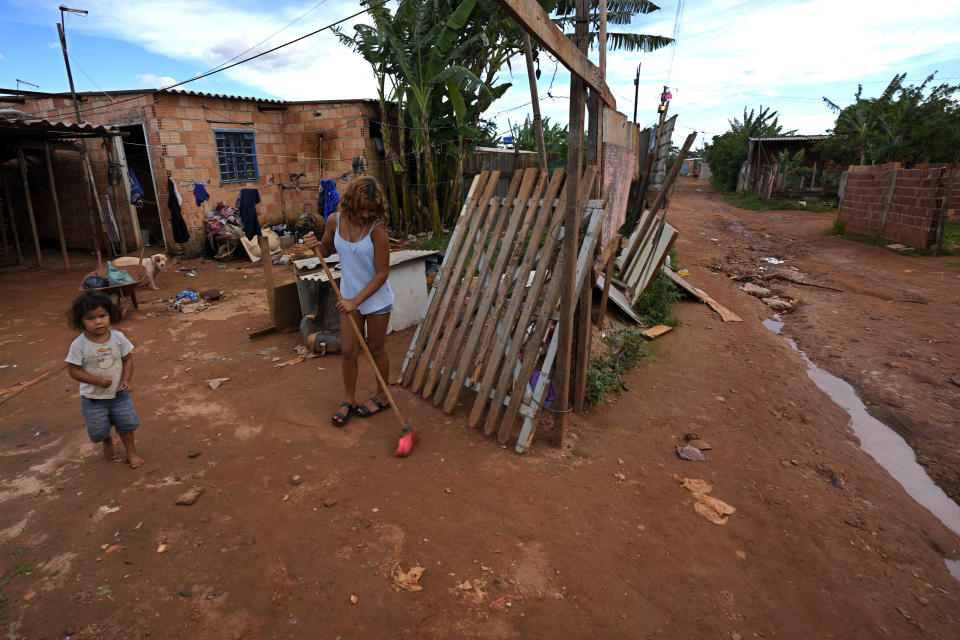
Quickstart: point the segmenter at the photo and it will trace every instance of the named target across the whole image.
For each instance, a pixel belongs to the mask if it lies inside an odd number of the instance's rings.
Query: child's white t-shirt
[[[89,341],[82,332],[72,343],[65,362],[80,366],[84,372],[99,376],[111,376],[113,381],[110,387],[106,388],[86,383],[80,383],[79,391],[82,396],[93,399],[113,399],[116,395],[123,369],[122,358],[131,352],[134,348],[131,342],[121,332],[111,329],[109,339],[102,344]]]

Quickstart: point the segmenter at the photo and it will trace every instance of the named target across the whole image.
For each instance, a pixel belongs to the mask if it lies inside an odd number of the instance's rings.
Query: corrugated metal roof
[[[390,267],[392,267],[414,260],[441,253],[440,251],[430,250],[401,250],[390,253]],[[326,274],[320,268],[320,262],[318,258],[310,258],[294,262],[299,269],[318,269],[312,273],[301,273],[297,275],[301,279],[327,282]],[[331,267],[331,271],[336,278],[340,273],[338,264],[337,267]],[[328,258],[328,267],[330,261]]]
[[[158,90],[157,93],[162,93],[193,96],[246,101],[252,101],[264,103],[285,104],[288,102],[282,100],[223,94],[218,94],[174,88],[172,89],[166,89]]]
[[[61,133],[75,133],[85,135],[110,135],[118,132],[113,126],[94,125],[90,123],[76,123],[33,118],[27,119],[8,119],[0,118],[0,129],[21,131],[32,133],[56,132]]]
[[[820,134],[816,135],[791,135],[781,136],[759,137],[753,137],[748,139],[751,141],[771,142],[778,141],[782,142],[791,141],[798,141],[821,140],[830,138],[830,136],[825,134]]]

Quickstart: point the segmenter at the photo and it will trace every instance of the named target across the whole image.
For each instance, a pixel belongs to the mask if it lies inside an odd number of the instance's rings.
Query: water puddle
[[[797,346],[793,340],[786,338],[791,347],[800,353],[806,364],[808,377],[838,405],[850,415],[850,426],[860,441],[862,449],[872,457],[899,482],[913,499],[932,513],[951,530],[960,535],[960,506],[932,481],[922,466],[917,463],[914,452],[901,436],[868,413],[865,407],[850,384],[816,366]],[[783,321],[776,317],[762,321],[765,326],[779,335],[784,325]],[[960,580],[960,560],[945,560],[952,576]]]

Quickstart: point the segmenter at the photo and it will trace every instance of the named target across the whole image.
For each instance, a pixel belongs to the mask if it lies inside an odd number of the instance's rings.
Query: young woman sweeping
[[[304,244],[324,259],[335,252],[339,255],[341,272],[340,285],[341,298],[337,305],[341,313],[342,368],[344,399],[331,417],[335,427],[344,427],[351,416],[369,417],[391,407],[387,391],[379,381],[377,392],[361,403],[357,402],[358,357],[361,346],[357,334],[349,325],[352,320],[361,329],[366,328],[366,344],[383,381],[389,378],[389,357],[385,348],[386,333],[395,297],[389,283],[389,242],[385,226],[387,210],[384,194],[373,177],[361,177],[352,181],[343,194],[337,213],[330,215],[325,223],[323,238],[319,242],[312,232],[304,236]],[[408,454],[419,437],[416,431],[405,427],[395,455],[404,456]]]

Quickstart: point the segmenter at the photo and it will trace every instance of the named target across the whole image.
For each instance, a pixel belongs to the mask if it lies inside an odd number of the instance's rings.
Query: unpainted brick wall
[[[945,165],[925,165],[912,169],[899,169],[899,162],[883,165],[850,167],[845,189],[838,212],[838,219],[844,223],[847,231],[863,235],[880,237],[927,249],[931,247],[935,239],[937,223],[946,189]]]
[[[84,95],[80,103],[85,121],[97,125],[142,123],[145,129],[166,243],[172,243],[167,202],[169,193],[167,178],[171,176],[183,200],[182,212],[192,237],[186,249],[190,255],[201,251],[204,215],[219,201],[232,206],[243,187],[258,188],[262,200],[257,209],[262,224],[279,224],[284,218],[292,224],[302,212],[317,212],[317,185],[321,179],[335,179],[341,191],[357,173],[372,174],[382,181],[385,168],[369,135],[370,121],[380,119],[378,104],[365,100],[291,102],[278,104],[260,100],[147,92],[141,95],[117,95],[118,104],[103,96]],[[54,170],[68,245],[73,248],[92,248],[93,241],[80,170],[80,156],[77,152],[59,151],[54,156]],[[214,130],[254,130],[259,178],[254,182],[224,183],[220,181]],[[52,120],[74,121],[70,98],[30,98],[20,110]],[[107,175],[108,159],[98,138],[86,142],[99,194],[112,194]],[[130,252],[134,252],[135,242],[127,197],[119,186],[116,216]],[[37,208],[41,235],[49,241],[57,239],[52,203],[41,195]],[[197,207],[192,193],[195,181],[203,184],[211,199]],[[40,188],[31,192],[40,196]]]

